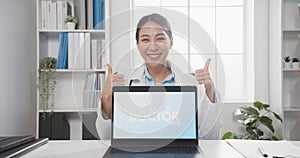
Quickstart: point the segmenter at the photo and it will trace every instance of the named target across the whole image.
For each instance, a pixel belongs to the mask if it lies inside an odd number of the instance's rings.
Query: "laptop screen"
[[[196,87],[181,87],[177,86],[165,87],[152,87],[144,86],[134,87],[114,87],[113,92],[113,127],[112,131],[113,139],[198,139],[197,130],[197,108],[196,104],[197,102]]]

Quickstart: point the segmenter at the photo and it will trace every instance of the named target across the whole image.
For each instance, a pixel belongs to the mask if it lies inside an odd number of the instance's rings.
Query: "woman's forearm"
[[[111,106],[112,103],[111,96],[102,96],[101,100],[102,102],[102,109],[103,113],[101,114],[103,114],[103,118],[106,119],[110,119],[111,117],[111,108],[112,104]]]

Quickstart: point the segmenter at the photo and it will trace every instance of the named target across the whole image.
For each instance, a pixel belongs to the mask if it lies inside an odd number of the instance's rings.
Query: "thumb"
[[[211,58],[210,58],[208,59],[207,60],[205,64],[204,69],[207,69],[208,71],[211,60]]]
[[[106,65],[108,69],[108,76],[111,76],[112,74],[112,68],[110,64],[106,64]]]

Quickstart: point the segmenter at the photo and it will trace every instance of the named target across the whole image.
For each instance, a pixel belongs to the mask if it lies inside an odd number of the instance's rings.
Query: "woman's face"
[[[165,64],[169,51],[169,49],[171,49],[173,42],[166,33],[160,25],[154,22],[150,21],[149,21],[142,26],[139,33],[139,39],[137,42],[137,47],[146,63],[151,64]]]

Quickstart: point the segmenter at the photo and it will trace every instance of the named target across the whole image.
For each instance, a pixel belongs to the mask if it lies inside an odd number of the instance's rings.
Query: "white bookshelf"
[[[59,73],[83,73],[92,72],[105,73],[105,69],[57,69],[56,72]],[[48,70],[40,70],[43,71],[50,71]]]
[[[300,108],[288,108],[284,108],[284,112],[300,112]],[[300,107],[300,105],[298,105],[299,107]]]
[[[282,111],[284,123],[283,132],[283,138],[289,140],[300,140],[300,94],[300,69],[287,69],[283,67],[283,61],[282,64],[282,71],[281,75],[282,79],[282,85],[281,101],[283,112]],[[296,57],[300,58],[300,38],[298,37],[300,34],[300,7],[299,9],[300,0],[281,0],[282,8],[282,20],[281,18],[282,28],[283,28],[281,33],[282,37],[281,62],[284,56],[290,56],[291,58]]]
[[[101,74],[101,89],[103,88],[105,81],[105,68],[82,68],[79,69],[75,68],[73,69],[56,69],[56,79],[57,83],[56,88],[54,94],[55,97],[54,102],[55,104],[53,110],[49,109],[44,111],[39,104],[39,99],[38,78],[37,81],[37,108],[36,135],[39,136],[39,114],[45,112],[64,113],[67,119],[70,126],[70,135],[71,139],[75,140],[82,139],[82,114],[96,114],[99,104],[95,104],[95,107],[87,107],[85,104],[85,95],[92,93],[101,98],[101,90],[86,90],[85,87],[87,80],[87,76],[90,74]],[[36,33],[37,39],[37,46],[36,50],[37,54],[37,76],[38,74],[39,64],[39,60],[44,57],[54,57],[57,59],[58,55],[59,45],[59,33],[89,33],[91,39],[98,39],[106,41],[102,47],[105,50],[105,59],[101,62],[110,63],[110,49],[107,45],[110,35],[108,30],[109,26],[109,22],[107,20],[110,14],[110,0],[105,0],[105,29],[77,29],[73,30],[59,29],[42,29],[41,25],[42,23],[42,13],[41,2],[45,0],[41,0],[37,0],[37,29]],[[75,3],[77,3],[81,0],[74,0]],[[51,2],[58,2],[54,0]],[[64,1],[70,1],[68,0],[61,0]],[[47,2],[52,0],[46,0]],[[46,69],[41,71],[47,71]]]
[[[283,32],[299,32],[300,34],[300,29],[292,28],[285,28],[284,27]]]
[[[299,72],[300,70],[300,69],[288,69],[284,68],[283,71],[288,72]]]
[[[105,35],[105,30],[46,30],[40,29],[39,32],[42,33],[55,33],[68,32],[72,33],[73,32],[79,32],[94,33],[104,33]]]
[[[75,107],[71,107],[65,106],[67,107],[59,106],[57,108],[56,106],[53,110],[53,112],[58,113],[58,112],[63,113],[84,113],[97,112],[98,108],[84,108],[80,107],[80,108]],[[51,112],[51,110],[45,110],[45,112]],[[39,112],[44,112],[43,110],[39,110]]]

